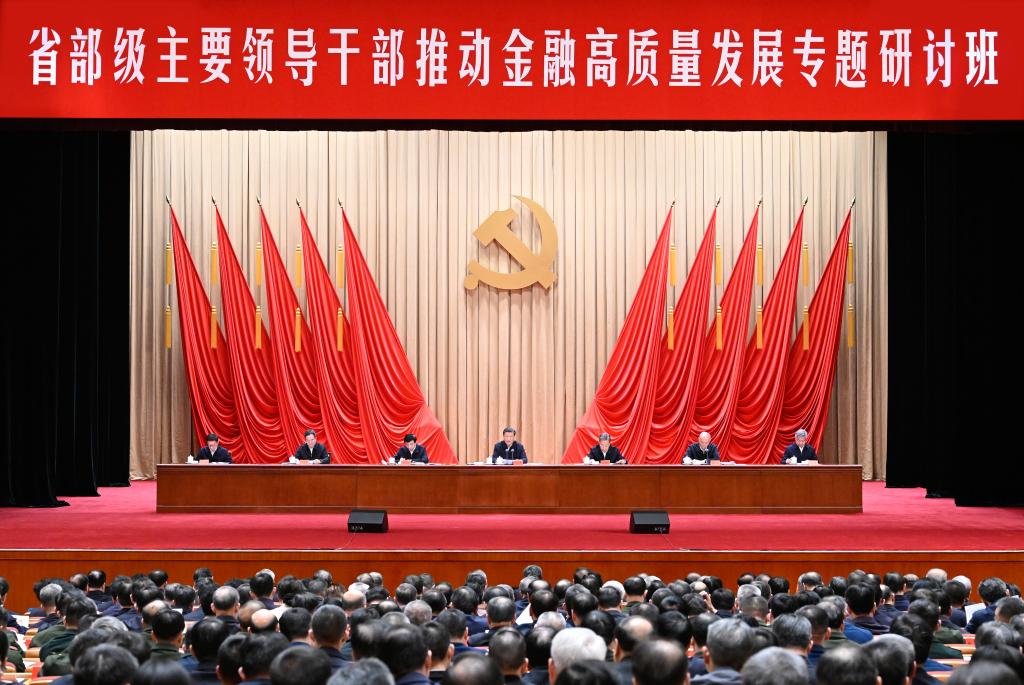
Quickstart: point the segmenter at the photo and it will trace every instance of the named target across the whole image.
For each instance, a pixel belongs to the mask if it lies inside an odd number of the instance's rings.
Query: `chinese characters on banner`
[[[432,3],[364,3],[177,0],[170,2],[4,0],[0,7],[0,117],[152,119],[635,120],[967,120],[1024,119],[1024,4],[993,0],[905,0],[885,5],[848,0],[814,4],[792,0],[741,0],[725,5],[713,1],[624,3],[605,0],[557,3],[527,0],[512,6],[493,7],[457,0],[436,0]]]
[[[598,27],[578,38],[568,29],[548,29],[534,41],[516,26],[496,41],[502,87],[533,87],[553,88],[585,86],[634,87],[644,83],[669,87],[781,87],[789,69],[810,88],[827,87],[864,88],[870,78],[895,87],[909,87],[914,77],[930,86],[949,88],[955,77],[973,87],[998,85],[998,32],[983,27],[955,36],[950,28],[938,30],[902,28],[882,30],[875,37],[862,30],[837,29],[834,54],[824,48],[825,37],[808,29],[787,39],[781,30],[755,29],[750,37],[728,27],[702,35],[702,29],[675,29],[666,37],[651,29],[631,29],[623,36]],[[75,28],[64,42],[59,31],[49,25],[33,29],[28,45],[32,85],[93,84],[104,77],[103,64],[106,58],[115,66],[107,77],[120,84],[144,83],[148,70],[159,83],[189,83],[190,77],[181,73],[181,64],[194,59],[202,68],[201,84],[230,83],[234,78],[272,86],[276,69],[307,88],[318,78],[331,77],[340,86],[350,85],[351,64],[364,51],[372,62],[372,86],[393,87],[406,78],[406,55],[415,67],[408,76],[420,87],[432,88],[457,81],[468,87],[490,85],[492,38],[477,27],[461,31],[451,40],[444,29],[422,28],[407,41],[405,29],[381,28],[364,37],[358,28],[332,28],[320,37],[313,28],[234,27],[202,27],[198,36],[183,35],[175,28],[117,27],[113,40],[105,42],[102,28]],[[868,49],[881,55],[880,70],[869,76]],[[832,84],[818,79],[827,61],[831,66]],[[61,74],[62,53],[66,53],[67,73]],[[281,62],[275,64],[275,46]]]

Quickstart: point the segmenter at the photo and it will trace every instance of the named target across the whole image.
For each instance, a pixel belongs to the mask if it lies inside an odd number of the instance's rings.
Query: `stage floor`
[[[345,514],[200,514],[156,513],[156,482],[139,480],[127,488],[102,488],[100,498],[65,498],[72,506],[52,509],[7,509],[4,513],[4,533],[0,547],[9,550],[214,550],[459,551],[637,551],[660,552],[695,551],[1017,551],[1024,549],[1024,509],[958,508],[948,499],[926,499],[922,489],[886,489],[883,483],[863,483],[863,513],[835,515],[672,515],[670,535],[633,535],[628,532],[628,515],[390,515],[390,532],[383,534],[348,534]]]

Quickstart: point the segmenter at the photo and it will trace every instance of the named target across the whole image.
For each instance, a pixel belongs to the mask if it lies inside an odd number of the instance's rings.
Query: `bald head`
[[[348,614],[366,606],[366,597],[364,593],[357,590],[348,589],[342,596],[343,609]]]
[[[271,611],[264,608],[254,611],[250,618],[250,632],[254,633],[275,632],[277,629],[277,616]]]
[[[250,600],[240,607],[238,614],[239,623],[243,630],[247,630],[250,628],[252,616],[258,611],[265,610],[263,603],[257,600]]]

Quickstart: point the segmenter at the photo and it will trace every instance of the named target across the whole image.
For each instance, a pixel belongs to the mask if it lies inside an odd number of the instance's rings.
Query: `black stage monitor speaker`
[[[665,534],[669,533],[670,525],[668,514],[664,511],[632,511],[630,518],[630,532],[644,534]]]
[[[351,510],[348,520],[348,532],[357,532],[383,533],[388,531],[388,518],[386,510]]]

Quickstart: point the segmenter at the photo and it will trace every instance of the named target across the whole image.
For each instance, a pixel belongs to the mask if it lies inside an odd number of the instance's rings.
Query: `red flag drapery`
[[[722,454],[732,461],[761,464],[777,462],[780,455],[773,449],[783,402],[787,361],[796,304],[796,289],[800,266],[804,210],[801,209],[786,250],[764,305],[763,314],[763,346],[758,350],[754,338],[748,341],[743,364],[743,381],[738,398],[734,424],[719,445]]]
[[[323,430],[316,367],[317,355],[307,347],[312,343],[309,329],[304,319],[300,318],[303,344],[299,352],[295,352],[294,339],[295,313],[299,303],[262,207],[260,205],[261,235],[265,266],[269,323],[272,334],[271,339],[262,341],[263,345],[272,346],[273,375],[283,434],[287,445],[300,445],[305,430],[311,428],[319,433]]]
[[[590,406],[580,420],[563,456],[562,463],[581,462],[602,432],[608,432],[626,459],[635,459],[646,454],[657,388],[661,341],[665,323],[666,284],[672,210],[670,209],[651,257]]]
[[[674,334],[674,349],[668,350],[667,339],[662,341],[659,377],[648,447],[643,459],[633,459],[633,463],[674,463],[679,461],[685,448],[696,402],[707,322],[716,233],[717,207],[712,214],[681,293],[675,307]]]
[[[216,211],[222,301],[232,377],[235,393],[235,406],[248,461],[260,463],[280,463],[290,454],[292,445],[285,441],[282,429],[273,369],[273,349],[271,340],[264,326],[261,335],[264,343],[259,350],[255,347],[254,301],[218,210]]]
[[[795,431],[801,428],[807,430],[810,444],[820,446],[826,423],[834,382],[842,321],[846,279],[847,257],[852,211],[852,206],[847,215],[821,279],[809,307],[810,343],[808,351],[803,349],[803,324],[790,350],[785,387],[785,398],[778,430],[775,439],[774,453],[780,455],[792,441]]]
[[[704,343],[700,388],[693,420],[690,425],[689,442],[695,441],[701,431],[707,431],[717,444],[731,430],[742,377],[743,352],[748,330],[756,251],[759,211],[759,206],[754,214],[745,239],[721,301],[723,318],[722,349],[716,349],[716,331],[713,323]]]
[[[248,452],[241,438],[234,402],[234,391],[227,342],[217,325],[217,347],[211,347],[211,304],[197,271],[172,207],[170,213],[172,229],[176,291],[177,295],[181,342],[194,426],[200,442],[210,433],[217,434],[225,448],[230,451],[235,459],[243,462],[248,460]]]
[[[353,355],[349,322],[342,311],[343,340],[340,352],[337,343],[337,318],[341,303],[308,225],[304,212],[300,207],[303,256],[309,319],[317,359],[316,370],[322,417],[325,430],[325,441],[335,463],[379,463],[379,457],[369,460],[362,436],[355,380]]]
[[[413,433],[426,448],[432,463],[454,463],[456,459],[443,429],[426,402],[386,308],[352,231],[346,215],[343,211],[345,253],[347,258],[346,283],[352,325],[349,338],[354,349],[357,394],[362,432],[368,459],[372,462],[391,456],[401,444],[406,433]]]

